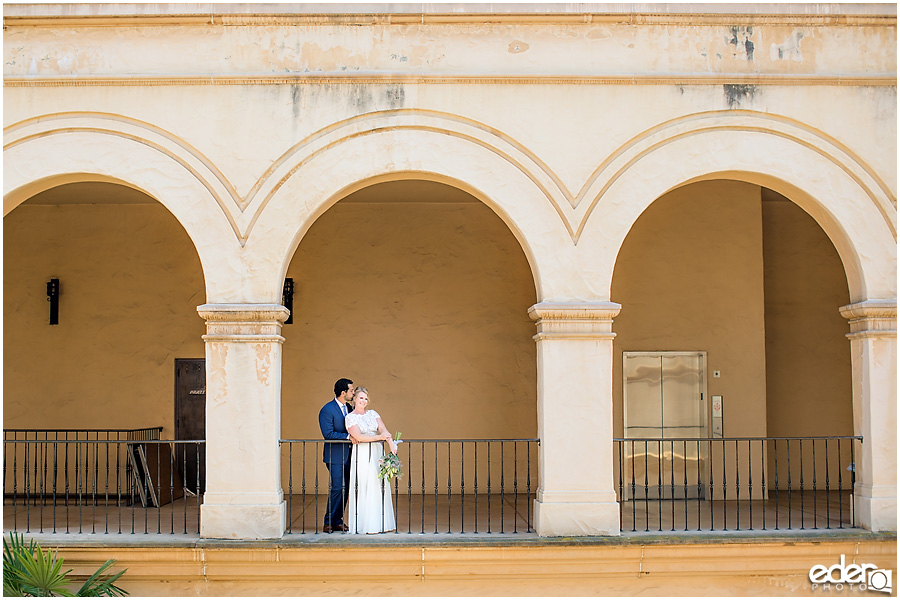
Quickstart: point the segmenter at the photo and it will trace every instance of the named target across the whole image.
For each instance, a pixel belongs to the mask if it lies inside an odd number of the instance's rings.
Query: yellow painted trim
[[[384,9],[394,5],[374,4],[371,13],[243,14],[211,13],[178,14],[176,7],[169,13],[148,14],[34,15],[4,15],[5,27],[99,27],[170,26],[377,26],[423,24],[558,24],[563,25],[582,24],[667,25],[707,26],[735,25],[842,26],[895,26],[896,14],[841,14],[819,15],[797,14],[753,14],[749,11],[745,12],[688,13],[690,4],[684,14],[667,14],[665,9],[652,13],[643,11],[575,12],[515,13],[483,12],[445,13],[392,12]]]

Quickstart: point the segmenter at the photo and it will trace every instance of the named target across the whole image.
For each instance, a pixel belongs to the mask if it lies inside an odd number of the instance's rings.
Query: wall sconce
[[[50,316],[49,325],[57,325],[59,322],[59,307],[60,283],[58,278],[51,278],[47,285],[47,299],[50,304]]]
[[[294,283],[293,278],[286,278],[284,282],[282,304],[291,312],[284,324],[293,324],[293,305]]]

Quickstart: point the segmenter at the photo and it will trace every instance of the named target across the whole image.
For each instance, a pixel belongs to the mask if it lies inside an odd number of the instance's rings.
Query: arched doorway
[[[372,404],[391,430],[413,440],[489,440],[537,438],[535,329],[527,310],[537,301],[532,273],[523,250],[504,222],[487,206],[468,193],[446,184],[414,179],[376,183],[344,197],[319,217],[302,239],[286,272],[294,282],[293,323],[283,327],[282,431],[284,439],[321,438],[316,414],[331,397],[334,381],[344,376],[368,388]],[[458,498],[460,480],[466,480],[464,493],[499,494],[502,481],[512,498],[514,460],[521,459],[518,505],[526,511],[527,448],[483,442],[462,443],[409,443],[410,475],[417,493],[423,484],[439,506],[446,507],[446,497]],[[531,459],[531,493],[537,485],[537,455]],[[307,461],[307,477],[322,467],[320,459]],[[283,472],[282,481],[300,481],[301,475]],[[406,510],[400,497],[397,513]],[[454,513],[452,527],[459,527]]]
[[[624,307],[615,322],[613,381],[616,438],[713,438],[711,444],[654,443],[622,444],[634,463],[617,474],[622,489],[653,500],[682,499],[711,500],[753,500],[758,513],[752,517],[747,504],[742,517],[726,512],[717,513],[718,527],[752,527],[774,527],[772,512],[761,501],[782,492],[803,490],[811,502],[828,502],[823,490],[844,490],[834,497],[835,509],[850,523],[849,491],[852,487],[851,442],[787,439],[853,435],[850,349],[846,339],[846,322],[837,309],[849,302],[847,278],[834,246],[816,222],[788,198],[764,187],[732,180],[713,180],[681,186],[657,199],[636,221],[618,254],[611,296]],[[638,358],[646,362],[653,354],[692,353],[701,355],[699,370],[690,375],[699,385],[686,387],[683,374],[657,369],[651,379],[628,365]],[[685,515],[691,527],[716,528],[715,522]],[[777,520],[786,527],[790,513],[782,511]],[[643,524],[656,528],[657,514]],[[751,438],[781,438],[766,442]]]
[[[122,511],[169,505],[165,510],[198,511],[199,498],[185,499],[185,487],[196,493],[204,462],[202,445],[139,443],[135,440],[197,439],[178,429],[190,425],[178,416],[176,364],[179,359],[194,359],[200,366],[198,390],[200,423],[191,423],[202,431],[204,325],[195,312],[205,295],[203,273],[195,247],[178,220],[157,200],[132,187],[81,177],[82,181],[51,186],[21,203],[4,217],[4,453],[10,468],[5,470],[5,491],[16,499],[25,494],[49,525],[60,505],[111,504],[90,528],[122,527]],[[51,322],[48,285],[52,280],[58,292],[58,320]],[[80,529],[86,524],[59,518],[61,527]],[[21,440],[64,440],[31,443]]]
[[[120,184],[83,182],[57,186],[37,194],[4,217],[4,398],[6,427],[59,427],[98,428],[162,426],[165,434],[173,435],[172,384],[174,358],[203,357],[203,322],[196,317],[196,306],[204,300],[204,283],[199,258],[183,228],[167,209],[145,193]],[[49,325],[46,284],[51,277],[60,279],[59,325]]]

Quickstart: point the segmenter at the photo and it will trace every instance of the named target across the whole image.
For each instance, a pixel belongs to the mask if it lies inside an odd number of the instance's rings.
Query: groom
[[[350,474],[350,444],[340,443],[324,443],[323,460],[330,472],[329,495],[324,520],[323,533],[330,533],[334,531],[348,531],[348,527],[343,523],[344,493],[349,488]],[[319,424],[323,437],[327,440],[350,440],[345,424],[345,417],[348,412],[347,402],[351,400],[354,392],[352,379],[341,378],[334,385],[334,399],[328,402],[319,412]]]

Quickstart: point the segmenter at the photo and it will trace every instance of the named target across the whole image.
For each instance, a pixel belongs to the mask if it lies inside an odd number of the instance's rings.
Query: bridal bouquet
[[[382,456],[379,460],[380,471],[378,477],[382,480],[386,479],[389,481],[395,477],[402,477],[402,464],[397,454],[392,452]],[[399,443],[400,441],[401,433],[397,431],[395,442]]]

